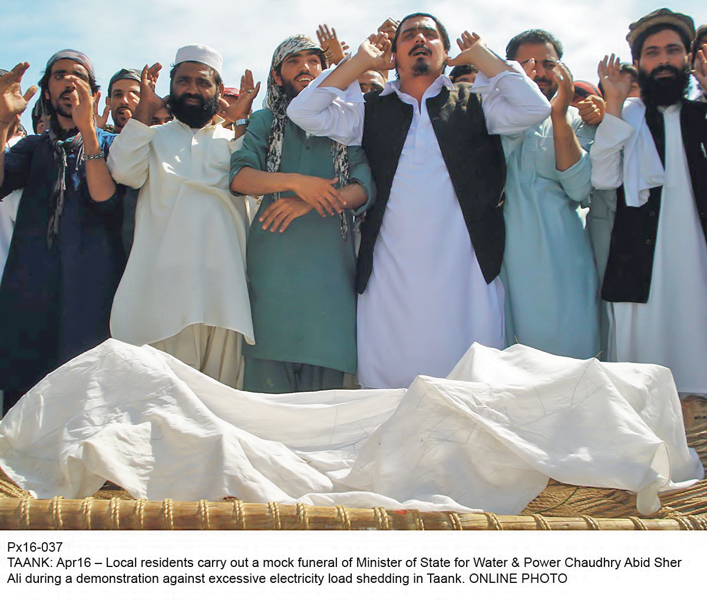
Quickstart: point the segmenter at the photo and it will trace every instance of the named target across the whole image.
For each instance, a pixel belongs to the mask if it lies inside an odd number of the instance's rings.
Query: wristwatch
[[[237,119],[234,123],[234,124],[236,127],[245,125],[247,126],[249,122],[249,119],[247,118],[240,118],[242,119]]]

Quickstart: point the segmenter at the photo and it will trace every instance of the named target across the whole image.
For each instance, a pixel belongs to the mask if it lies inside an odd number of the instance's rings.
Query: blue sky
[[[254,0],[249,3],[218,0],[105,0],[101,3],[91,0],[2,0],[3,34],[0,38],[0,67],[9,69],[21,61],[29,61],[31,66],[24,80],[28,86],[38,81],[48,58],[58,49],[75,48],[89,55],[95,66],[99,82],[105,89],[112,74],[123,67],[139,67],[159,61],[167,68],[172,62],[177,48],[188,43],[203,43],[217,48],[224,56],[224,79],[227,85],[237,86],[244,68],[252,69],[256,79],[265,82],[273,49],[286,37],[295,33],[306,33],[314,37],[319,22],[335,26],[340,37],[355,47],[388,16],[399,18],[412,12],[433,12],[445,25],[454,39],[465,29],[476,31],[500,54],[512,35],[529,28],[543,28],[557,36],[565,46],[565,60],[577,79],[596,80],[596,64],[604,54],[614,52],[627,60],[631,57],[625,40],[628,24],[647,13],[666,4],[660,1],[638,0],[498,0],[483,3],[466,0],[438,0],[433,3],[396,0],[356,0],[349,2],[334,0]],[[707,4],[694,0],[679,0],[667,6],[673,10],[692,15],[697,25],[707,22]],[[158,85],[158,91],[166,95],[168,88],[168,67]],[[254,106],[260,107],[264,93],[263,89]],[[22,123],[32,126],[26,114]]]

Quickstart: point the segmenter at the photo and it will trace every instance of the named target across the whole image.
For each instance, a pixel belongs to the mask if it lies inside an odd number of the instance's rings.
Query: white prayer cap
[[[218,51],[208,46],[196,44],[191,44],[178,49],[174,64],[175,66],[183,62],[196,62],[204,64],[212,68],[220,74],[222,73],[223,58]]]

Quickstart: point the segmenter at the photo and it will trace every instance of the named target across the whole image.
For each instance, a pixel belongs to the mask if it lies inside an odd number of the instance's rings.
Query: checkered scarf
[[[264,106],[272,111],[274,115],[271,132],[269,137],[266,161],[266,171],[271,172],[278,172],[280,167],[285,127],[288,118],[286,112],[291,98],[286,95],[283,88],[276,84],[273,73],[290,54],[308,50],[319,50],[323,66],[326,67],[325,57],[320,46],[306,35],[296,35],[288,38],[281,43],[274,52],[267,84],[267,91]],[[338,180],[337,187],[341,188],[348,185],[350,176],[347,149],[345,145],[331,140],[331,150],[335,173]],[[341,213],[340,218],[341,233],[344,240],[348,240],[349,234],[349,228],[345,213]]]

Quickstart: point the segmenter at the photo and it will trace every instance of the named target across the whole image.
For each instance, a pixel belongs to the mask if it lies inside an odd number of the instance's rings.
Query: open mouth
[[[310,75],[301,75],[297,77],[296,76],[295,81],[302,82],[308,85],[310,82],[314,80],[314,78]]]
[[[423,46],[419,46],[417,47],[412,49],[410,53],[410,56],[430,56],[431,52],[427,47]]]

